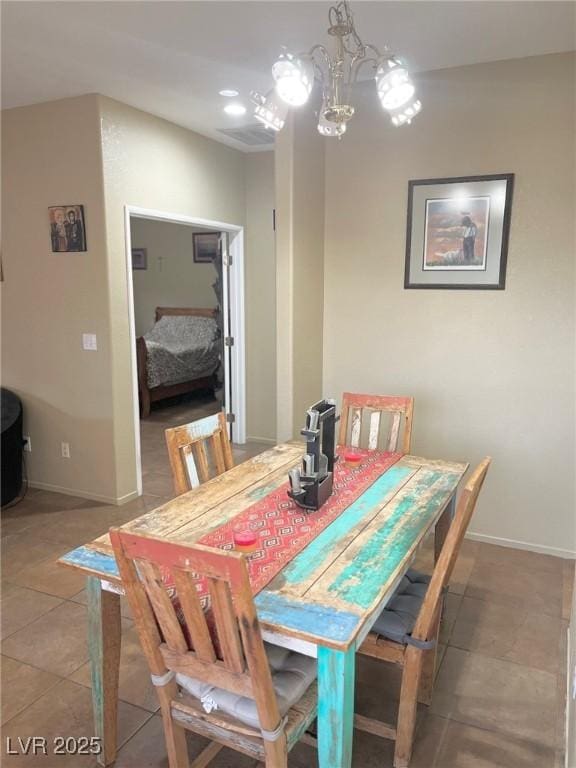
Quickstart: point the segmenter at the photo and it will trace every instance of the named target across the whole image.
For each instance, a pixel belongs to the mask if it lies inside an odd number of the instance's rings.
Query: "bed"
[[[136,339],[138,383],[141,414],[143,418],[149,416],[152,402],[204,388],[214,389],[216,385],[216,372],[220,364],[220,336],[216,319],[216,309],[157,307],[154,326],[145,334]]]

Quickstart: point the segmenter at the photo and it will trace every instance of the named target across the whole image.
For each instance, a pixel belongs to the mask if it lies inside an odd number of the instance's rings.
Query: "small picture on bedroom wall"
[[[196,263],[213,263],[219,254],[220,232],[193,232],[193,261]]]
[[[144,248],[132,248],[132,270],[147,270],[147,250]]]
[[[48,208],[50,229],[51,247],[52,252],[81,252],[87,250],[85,222],[83,205],[67,205],[52,206]]]

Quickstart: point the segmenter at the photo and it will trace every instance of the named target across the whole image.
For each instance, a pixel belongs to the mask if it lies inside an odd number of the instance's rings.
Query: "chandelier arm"
[[[358,52],[357,54],[352,56],[349,66],[348,73],[349,73],[348,80],[346,84],[346,96],[348,103],[350,103],[352,94],[352,87],[355,83],[357,79],[357,72],[361,67],[363,62],[366,61],[363,57],[362,53]]]
[[[359,61],[353,73],[353,78],[352,76],[351,81],[354,85],[357,81],[359,72],[365,64],[369,64],[369,63],[373,65],[374,69],[377,69],[379,63],[378,59],[371,57],[365,58]]]
[[[332,63],[328,50],[323,45],[320,44],[313,46],[307,54],[302,54],[302,56],[306,55],[312,62],[317,79],[321,82],[324,90],[325,86],[325,80],[330,74]],[[320,57],[316,54],[321,54],[321,57]],[[326,69],[322,66],[323,63]]]
[[[366,47],[359,38],[355,41],[358,47],[354,51],[347,47],[343,39],[342,42],[343,49],[350,57],[365,56]]]
[[[385,59],[392,58],[394,55],[390,48],[386,44],[382,53],[375,45],[368,43],[365,44],[365,48],[372,51],[377,59]]]
[[[315,62],[315,53],[321,53],[323,57],[326,64],[330,67],[331,63],[331,58],[329,53],[325,46],[320,44],[317,44],[312,47],[307,54],[301,54],[301,56],[306,56],[310,58]]]

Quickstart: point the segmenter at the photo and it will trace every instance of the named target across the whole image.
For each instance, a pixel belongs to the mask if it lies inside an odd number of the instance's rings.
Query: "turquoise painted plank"
[[[350,530],[365,516],[382,506],[386,498],[401,488],[409,477],[415,473],[415,468],[401,467],[394,465],[377,480],[333,522],[286,566],[282,572],[282,579],[284,583],[292,584],[302,582],[316,571],[329,557],[333,558],[336,545],[349,534]]]
[[[353,645],[348,651],[342,652],[319,646],[318,651],[318,755],[320,768],[350,768],[352,761],[354,702],[355,650]]]
[[[84,546],[82,546],[61,557],[60,560],[69,564],[93,570],[111,577],[119,579],[119,573],[115,558],[111,555],[104,554]]]
[[[307,633],[329,642],[346,643],[353,634],[361,617],[351,613],[336,610],[332,607],[328,607],[291,600],[283,596],[263,590],[255,598],[255,603],[260,621]]]
[[[341,571],[328,588],[328,592],[333,592],[341,599],[358,608],[367,609],[377,597],[383,585],[403,561],[419,536],[444,505],[455,489],[454,475],[439,471],[427,471],[418,475],[419,479],[399,502],[393,513],[373,535],[363,548],[356,553],[353,560]],[[433,493],[427,498],[425,506],[421,502],[422,494],[434,486]]]
[[[118,693],[121,637],[120,596],[103,590],[101,580],[97,577],[89,576],[86,581],[88,629],[88,645],[91,675],[91,688],[93,708],[95,736],[100,740],[101,750],[97,758],[98,763],[103,766],[110,766],[115,760],[117,747]]]

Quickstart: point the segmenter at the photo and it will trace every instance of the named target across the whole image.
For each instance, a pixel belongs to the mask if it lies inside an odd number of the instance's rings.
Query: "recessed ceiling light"
[[[239,91],[238,91],[234,89],[224,89],[219,91],[219,95],[220,95],[224,97],[231,98],[235,97],[239,95]]]
[[[241,116],[245,114],[247,110],[245,106],[239,103],[230,103],[225,106],[224,110],[228,115],[237,116]]]

